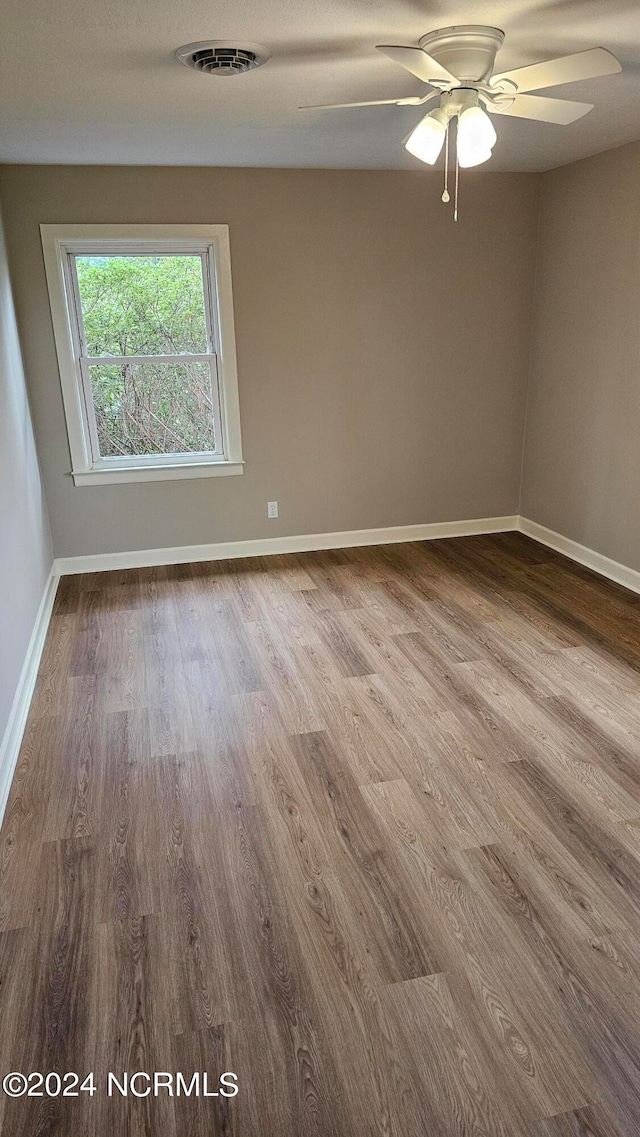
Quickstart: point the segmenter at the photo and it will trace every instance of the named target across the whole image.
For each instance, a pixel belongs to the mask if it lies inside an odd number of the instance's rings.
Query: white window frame
[[[243,467],[228,225],[41,225],[40,229],[72,465],[71,473],[77,486],[243,474]],[[208,345],[209,351],[200,355],[184,354],[184,360],[207,362],[217,379],[217,394],[213,391],[215,435],[219,448],[214,452],[101,457],[98,450],[91,388],[77,309],[78,294],[74,256],[104,253],[161,255],[173,253],[194,254],[202,258]],[[91,358],[91,363],[120,363],[121,356]],[[153,361],[175,362],[180,356],[152,356]],[[146,357],[127,356],[128,362],[144,362]]]

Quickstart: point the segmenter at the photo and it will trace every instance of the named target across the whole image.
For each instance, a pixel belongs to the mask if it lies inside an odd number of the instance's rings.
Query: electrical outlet
[[[272,502],[267,502],[267,517],[272,519],[274,518],[278,518],[278,501]]]

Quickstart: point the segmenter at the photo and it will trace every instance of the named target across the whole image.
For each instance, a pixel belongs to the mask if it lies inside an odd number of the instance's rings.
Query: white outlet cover
[[[277,501],[273,502],[267,502],[267,514],[268,518],[278,518],[278,502]]]

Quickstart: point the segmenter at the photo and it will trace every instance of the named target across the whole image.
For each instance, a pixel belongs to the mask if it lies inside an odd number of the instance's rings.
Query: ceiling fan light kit
[[[497,134],[489,117],[479,105],[475,105],[463,110],[458,116],[457,139],[457,155],[460,166],[466,168],[478,165],[488,160],[491,156],[492,150],[497,140]]]
[[[435,164],[442,150],[449,123],[449,119],[444,109],[439,107],[427,115],[413,130],[406,141],[405,146],[408,151],[420,160],[431,165]]]
[[[380,45],[376,49],[433,89],[424,95],[346,104],[332,104],[301,109],[338,109],[342,107],[385,105],[422,105],[437,98],[440,103],[419,122],[404,142],[406,149],[421,161],[434,166],[445,145],[445,190],[441,198],[447,203],[450,199],[447,186],[449,139],[452,119],[456,119],[456,182],[454,217],[457,221],[458,169],[476,166],[488,161],[498,137],[489,115],[496,114],[567,126],[592,110],[594,105],[528,94],[549,87],[621,72],[621,64],[609,51],[601,47],[495,74],[495,58],[506,37],[500,29],[478,25],[465,25],[436,30],[422,37],[418,46]]]

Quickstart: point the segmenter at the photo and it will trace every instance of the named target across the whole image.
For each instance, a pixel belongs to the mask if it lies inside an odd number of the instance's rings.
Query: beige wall
[[[511,514],[517,511],[536,237],[538,176],[471,172],[462,178],[461,219],[456,226],[440,200],[440,176],[431,172],[16,166],[2,169],[0,189],[10,227],[10,252],[40,455],[58,556]],[[230,224],[245,468],[243,477],[77,488],[73,486],[38,228],[39,223],[88,222],[222,222]],[[266,500],[280,501],[280,520],[266,521]]]
[[[640,142],[544,174],[542,185],[537,282],[521,508],[523,515],[630,567],[640,570]]]
[[[0,744],[6,728],[35,619],[52,563],[52,548],[35,449],[2,231],[2,222],[0,217]]]

